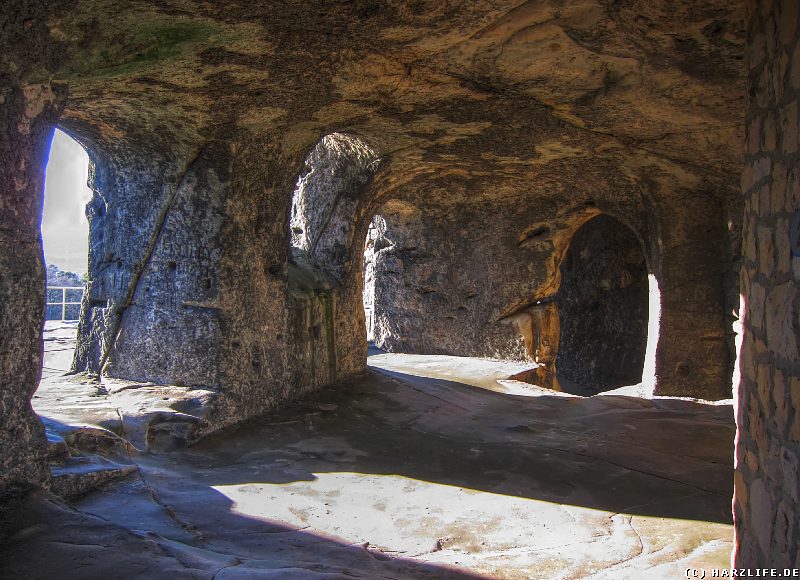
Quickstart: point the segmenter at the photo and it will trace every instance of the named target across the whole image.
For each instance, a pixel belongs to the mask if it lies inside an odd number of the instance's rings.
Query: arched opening
[[[419,234],[420,210],[412,204],[403,201],[391,200],[382,205],[369,223],[364,248],[363,270],[364,274],[363,305],[365,314],[367,339],[371,347],[390,352],[419,352],[408,341],[409,336],[420,337],[419,328],[432,323],[428,317],[420,316],[419,298],[431,293],[419,287],[409,275],[409,267],[418,253],[420,245],[426,243]]]
[[[69,371],[72,361],[88,266],[89,226],[86,214],[86,205],[93,195],[87,184],[89,157],[82,145],[63,131],[56,129],[53,136],[46,171],[44,202],[41,228],[47,279],[46,305],[44,378]]]
[[[323,137],[307,156],[293,193],[290,221],[290,248],[288,268],[288,283],[290,303],[291,356],[296,375],[295,384],[310,387],[332,383],[363,368],[367,347],[363,332],[361,268],[362,230],[356,226],[365,223],[365,193],[378,164],[377,153],[360,138],[333,132]]]
[[[336,282],[341,282],[347,272],[354,227],[353,217],[359,210],[363,188],[372,176],[377,164],[377,153],[360,139],[339,133],[333,133],[322,138],[306,159],[304,172],[300,175],[293,195],[291,215],[291,243],[293,260],[306,262],[319,269]]]
[[[47,267],[48,297],[47,320],[75,321],[79,318],[83,281],[87,272],[88,240],[88,223],[85,211],[86,204],[90,201],[92,193],[87,184],[89,158],[83,146],[59,129],[54,132],[46,173],[44,204],[41,228],[45,260]]]
[[[649,292],[647,263],[639,240],[630,228],[608,215],[600,215],[587,222],[575,232],[560,267],[561,283],[557,298],[560,321],[560,336],[556,366],[559,380],[565,387],[570,381],[596,393],[641,382],[648,348]]]
[[[375,313],[377,284],[377,273],[376,264],[379,252],[392,244],[386,236],[386,221],[380,214],[376,214],[369,224],[364,249],[364,275],[363,302],[365,315],[366,335],[368,343],[373,343],[375,336],[374,326],[376,321]]]
[[[391,304],[397,299],[391,295],[399,290],[395,274],[391,267],[393,257],[391,251],[395,246],[394,236],[391,227],[390,214],[377,213],[372,219],[367,230],[367,238],[364,244],[364,289],[363,293],[364,313],[367,329],[367,341],[371,348],[382,349],[384,340],[391,332],[388,318],[392,315],[387,310],[387,305]],[[381,210],[391,212],[392,202]]]

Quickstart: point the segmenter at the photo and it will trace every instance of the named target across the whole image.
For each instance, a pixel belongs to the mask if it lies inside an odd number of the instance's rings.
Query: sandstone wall
[[[745,313],[737,403],[737,431],[734,512],[736,531],[735,566],[740,567],[800,568],[800,518],[797,511],[800,504],[800,353],[798,349],[800,301],[800,247],[798,243],[798,211],[800,207],[800,143],[798,139],[798,112],[800,92],[800,7],[796,1],[750,2],[748,62],[750,87],[746,121],[746,161],[742,182],[745,198],[742,292]]]
[[[410,316],[380,318],[393,339],[440,351],[553,360],[556,341],[534,340],[534,328],[558,331],[550,303],[558,287],[558,258],[571,234],[594,211],[619,217],[639,235],[662,292],[662,334],[656,363],[662,393],[724,396],[730,361],[729,313],[737,291],[720,287],[732,270],[737,223],[736,203],[729,203],[740,161],[738,115],[743,94],[741,9],[727,0],[613,3],[488,1],[366,10],[358,3],[340,3],[324,11],[306,1],[192,4],[168,0],[145,5],[83,0],[7,2],[0,9],[0,105],[8,112],[4,187],[21,187],[4,207],[4,219],[34,220],[43,168],[39,138],[29,142],[16,134],[15,90],[59,79],[69,85],[69,98],[58,124],[93,149],[97,197],[92,207],[92,279],[76,366],[128,377],[218,387],[219,393],[208,427],[233,423],[312,388],[358,373],[364,366],[361,245],[370,219],[387,199],[401,200],[421,211],[394,246],[377,252],[396,275],[394,285],[375,289],[408,310]],[[290,269],[291,196],[310,150],[331,131],[361,136],[382,160],[373,185],[339,204],[326,228],[309,269]],[[29,253],[3,265],[19,321],[3,338],[19,345],[9,349],[8,405],[24,417],[39,367],[37,285],[44,283],[38,258]],[[12,224],[5,234],[11,252],[35,251],[34,231]],[[29,447],[12,443],[2,460],[12,469]]]
[[[30,401],[40,378],[43,352],[42,338],[45,310],[45,276],[40,228],[43,203],[44,168],[53,131],[53,122],[58,116],[66,95],[63,86],[40,85],[12,85],[4,88],[0,95],[0,501],[9,493],[21,487],[44,484],[49,480],[44,429],[31,408]],[[0,82],[9,81],[0,74]]]
[[[590,197],[573,192],[560,199],[521,200],[517,205],[469,204],[443,209],[421,203],[388,202],[379,212],[387,226],[371,243],[381,249],[373,254],[371,287],[367,289],[374,299],[372,332],[378,345],[392,351],[529,360],[541,364],[539,382],[556,387],[557,358],[567,366],[567,378],[586,382],[595,388],[619,384],[621,377],[612,378],[621,359],[604,371],[583,361],[580,353],[597,352],[601,342],[612,350],[618,347],[635,358],[637,371],[625,374],[629,385],[639,381],[647,334],[647,273],[652,273],[660,288],[660,331],[655,348],[656,391],[660,394],[704,397],[711,399],[730,398],[732,359],[731,318],[725,319],[725,311],[736,307],[722,289],[725,276],[735,258],[728,246],[739,234],[725,231],[725,214],[719,197],[704,189],[677,189],[663,173],[651,182],[647,197],[627,196],[619,189],[605,194],[600,184]],[[600,213],[620,217],[632,232],[602,264],[608,271],[594,280],[601,286],[615,277],[615,260],[623,261],[636,251],[642,258],[637,275],[639,306],[628,310],[619,308],[603,320],[607,332],[583,332],[573,337],[585,316],[569,310],[574,297],[561,294],[561,264],[579,227]],[[620,280],[613,289],[598,289],[598,299],[607,310],[612,303],[624,303],[625,282]],[[566,321],[568,338],[560,345],[564,318],[559,313],[561,303],[570,319]],[[586,263],[573,276],[574,281],[587,277],[594,266]]]
[[[659,339],[656,351],[656,393],[661,395],[688,396],[710,399],[729,399],[732,393],[733,347],[732,325],[738,316],[738,305],[733,300],[738,286],[725,289],[723,284],[730,281],[729,271],[736,258],[732,245],[738,238],[721,193],[699,179],[690,187],[680,187],[656,198],[653,209],[658,233],[654,249],[654,270],[661,296]]]
[[[519,241],[518,233],[524,231],[531,221],[531,212],[503,214],[479,207],[461,207],[449,214],[441,215],[407,204],[392,203],[381,210],[380,215],[386,222],[386,228],[377,241],[380,250],[375,254],[374,309],[373,332],[377,346],[393,351],[503,358],[525,360],[531,357],[514,320],[507,318],[514,312],[517,303],[529,301],[547,278],[547,252],[552,248],[549,242],[533,247],[528,240]]]
[[[225,146],[213,144],[199,147],[185,159],[174,161],[151,151],[126,151],[115,154],[89,147],[95,159],[91,183],[94,194],[89,206],[90,235],[89,286],[84,298],[74,369],[142,381],[168,382],[172,384],[218,386],[216,347],[219,340],[219,286],[220,232],[231,157]]]
[[[207,430],[238,422],[325,385],[330,385],[363,372],[366,361],[361,265],[366,221],[359,218],[362,196],[368,194],[368,178],[353,170],[351,179],[328,181],[333,173],[324,171],[307,153],[314,150],[314,134],[305,134],[297,140],[272,135],[237,144],[220,237],[220,339],[215,352],[219,360],[219,374],[215,385],[220,391],[209,416]],[[339,202],[321,205],[320,214],[305,222],[310,239],[320,240],[319,244],[292,249],[291,208],[299,177],[311,175],[309,190],[317,194],[331,193]],[[314,182],[318,177],[330,185],[327,189]],[[346,163],[341,168],[352,170]]]
[[[351,260],[351,253],[360,256],[362,241],[354,232],[364,229],[357,216],[361,193],[370,179],[360,174],[366,164],[354,168],[317,154],[302,162],[305,141],[286,148],[273,136],[263,138],[273,146],[255,140],[229,144],[213,140],[178,158],[150,153],[96,149],[92,186],[95,193],[89,208],[91,238],[89,288],[83,306],[74,369],[134,380],[210,388],[217,393],[198,434],[223,427],[365,370],[366,355],[362,309],[360,260]],[[295,231],[301,222],[311,237],[290,253],[290,208],[298,177],[309,202],[304,221],[297,217]],[[314,203],[329,193],[331,204]]]

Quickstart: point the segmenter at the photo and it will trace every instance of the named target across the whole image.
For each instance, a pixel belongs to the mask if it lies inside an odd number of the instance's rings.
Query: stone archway
[[[588,221],[575,232],[560,267],[561,283],[557,298],[560,321],[559,349],[556,364],[559,381],[570,381],[596,391],[602,391],[641,382],[648,336],[648,269],[641,243],[630,228],[608,215],[600,215]]]

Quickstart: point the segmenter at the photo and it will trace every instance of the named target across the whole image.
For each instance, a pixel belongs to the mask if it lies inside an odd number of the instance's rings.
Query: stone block
[[[798,13],[798,2],[790,0],[782,2],[781,6],[782,8],[778,17],[778,22],[779,38],[782,44],[786,46],[790,46],[795,37],[797,29]]]
[[[794,511],[790,505],[784,500],[778,504],[773,533],[772,543],[773,549],[771,562],[778,567],[787,567],[791,561],[789,557],[794,546]]]
[[[746,136],[746,150],[749,155],[754,156],[758,154],[761,150],[762,136],[762,118],[757,116],[750,120]]]
[[[790,83],[792,88],[796,90],[800,89],[800,43],[797,43],[793,50],[792,59],[792,63],[790,71]]]
[[[754,181],[754,171],[752,163],[746,163],[743,170],[741,178],[741,189],[746,195],[751,188]],[[749,143],[749,136],[746,144],[746,148]],[[745,213],[747,213],[747,209]]]
[[[751,472],[758,470],[759,464],[758,457],[751,451],[747,451],[747,465]]]
[[[765,109],[770,106],[771,102],[771,89],[770,91],[771,76],[769,67],[764,67],[758,75],[755,98],[758,107]],[[769,56],[770,44],[767,45],[768,54]]]
[[[798,105],[796,100],[785,106],[783,110],[782,129],[783,133],[782,138],[782,150],[784,154],[792,154],[797,152],[798,148]]]
[[[755,382],[757,378],[756,367],[754,356],[754,349],[750,348],[743,348],[741,353],[740,366],[740,370],[743,380],[750,384]]]
[[[796,454],[788,449],[783,448],[781,457],[783,476],[783,491],[796,503],[800,502],[800,467],[800,462]]]
[[[766,342],[760,338],[756,338],[755,343],[756,349],[756,353],[763,358],[765,356],[769,354],[769,350]]]
[[[765,314],[766,332],[768,347],[772,352],[788,361],[798,360],[797,334],[797,317],[793,307],[797,294],[797,289],[794,282],[787,282],[772,289],[768,294],[766,302]]]
[[[772,197],[771,182],[763,184],[759,187],[757,196],[758,200],[758,213],[761,218],[766,217],[773,213],[772,204]]]
[[[749,431],[755,442],[758,449],[758,455],[760,456],[764,454],[768,445],[767,435],[765,430],[762,410],[755,395],[751,395],[749,400],[748,417]],[[758,464],[754,470],[754,472],[758,472]]]
[[[772,532],[772,527],[774,519],[774,504],[764,483],[761,478],[757,478],[753,482],[750,489],[750,520],[757,541],[760,548],[763,553],[769,553],[770,549]]]
[[[758,255],[760,271],[767,277],[772,277],[775,267],[775,257],[773,237],[773,232],[770,227],[762,225],[758,227],[757,233],[758,241]]]
[[[766,292],[763,286],[759,282],[754,281],[751,286],[749,298],[747,304],[747,311],[745,316],[746,322],[750,327],[758,331],[764,329],[764,308]]]
[[[794,411],[794,416],[789,435],[789,439],[794,442],[800,442],[800,378],[796,377],[791,377],[790,398],[790,404]]]
[[[787,189],[788,170],[786,164],[781,161],[776,161],[773,167],[771,190],[771,199],[770,203],[772,213],[777,214],[790,211],[789,205],[786,193]]]
[[[745,220],[744,245],[745,258],[748,260],[756,260],[758,255],[756,242],[757,226],[757,219],[751,216],[749,219]],[[755,201],[756,195],[754,197],[754,205],[757,205],[757,201]]]
[[[792,272],[792,262],[790,238],[790,221],[786,218],[779,218],[776,223],[775,236],[776,271],[782,274],[786,274]]]
[[[772,369],[770,364],[766,363],[767,364],[759,364],[757,372],[757,386],[759,397],[762,402],[765,409],[769,409],[772,396]]]
[[[754,35],[752,40],[747,47],[747,57],[749,68],[752,71],[757,70],[763,62],[766,56],[766,35],[760,31]]]
[[[776,370],[773,375],[773,391],[772,395],[775,405],[775,417],[780,433],[784,432],[788,422],[789,407],[786,386],[786,381],[784,375],[780,370]]]
[[[771,175],[772,167],[772,163],[769,157],[762,156],[755,160],[753,167],[754,169],[754,181],[757,182]],[[754,210],[758,212],[758,209]]]
[[[794,167],[791,171],[787,183],[787,197],[788,205],[787,209],[790,213],[800,208],[800,170],[798,167]]]
[[[764,137],[763,145],[764,149],[771,152],[777,148],[777,129],[775,116],[773,112],[767,114],[764,121],[763,139]]]
[[[748,512],[748,491],[743,474],[740,469],[734,472],[734,503],[739,506],[740,511],[745,513]]]
[[[782,48],[773,64],[772,71],[772,89],[775,101],[780,102],[783,97],[787,74],[789,59],[787,54]]]

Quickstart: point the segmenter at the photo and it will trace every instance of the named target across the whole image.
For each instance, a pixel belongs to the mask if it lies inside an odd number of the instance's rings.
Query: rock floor
[[[512,364],[493,361],[373,353],[369,373],[360,380],[322,391],[302,403],[210,437],[191,448],[156,454],[132,451],[128,458],[137,468],[132,477],[91,494],[71,506],[45,493],[32,494],[6,518],[5,541],[0,549],[0,577],[53,578],[651,578],[684,577],[684,568],[728,568],[733,534],[730,511],[734,426],[731,405],[665,398],[648,399],[615,394],[591,397],[567,396],[502,380],[518,371]],[[90,386],[95,392],[95,407],[83,417],[87,424],[106,414],[97,388],[62,376],[67,343],[51,340],[43,385],[33,406],[52,421],[71,422]]]

